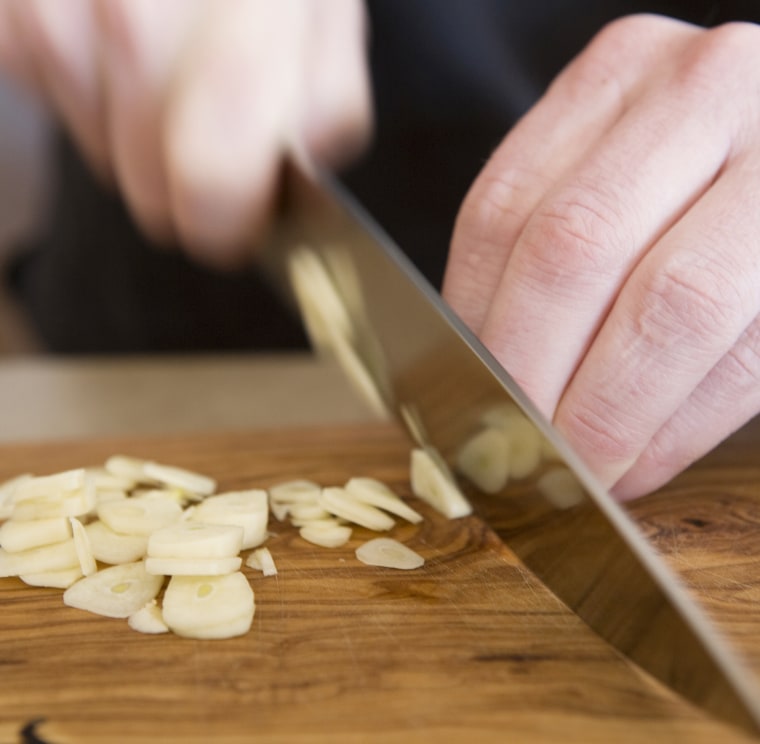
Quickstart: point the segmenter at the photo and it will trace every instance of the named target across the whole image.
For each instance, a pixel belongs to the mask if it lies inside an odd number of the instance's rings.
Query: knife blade
[[[449,462],[502,411],[518,412],[521,421],[529,421],[541,457],[531,473],[512,478],[496,493],[476,497],[477,511],[528,568],[561,600],[599,635],[638,666],[705,711],[756,734],[760,733],[760,693],[755,679],[627,515],[497,361],[461,321],[401,251],[332,175],[304,162],[285,165],[279,215],[263,259],[279,280],[300,298],[300,307],[313,342],[331,351],[378,413],[399,417],[417,442],[433,449]],[[568,476],[559,499],[543,486],[547,472],[559,470]]]

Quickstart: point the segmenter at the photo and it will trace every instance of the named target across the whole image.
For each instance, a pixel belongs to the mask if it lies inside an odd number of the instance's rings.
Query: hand
[[[179,238],[191,253],[218,266],[239,262],[250,249],[245,245],[263,224],[275,190],[279,161],[292,139],[318,159],[334,164],[362,146],[370,129],[370,105],[364,44],[364,16],[360,0],[224,0],[66,0],[0,0],[0,62],[13,74],[39,90],[60,115],[96,169],[115,178],[133,212],[146,231],[161,242]]]
[[[708,30],[656,16],[631,16],[609,26],[561,73],[546,94],[504,140],[472,187],[458,217],[444,285],[445,297],[605,484],[621,499],[636,497],[658,487],[726,437],[760,409],[760,26],[733,24]]]

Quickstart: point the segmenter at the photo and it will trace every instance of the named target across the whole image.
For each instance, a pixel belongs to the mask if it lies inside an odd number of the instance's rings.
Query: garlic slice
[[[175,501],[165,499],[133,498],[109,501],[97,505],[97,516],[113,531],[122,534],[147,536],[156,530],[178,521],[182,514],[182,507]]]
[[[156,530],[148,537],[147,554],[149,558],[193,559],[204,558],[225,558],[236,557],[241,549],[243,537],[243,528],[235,525],[209,524],[197,521],[185,521]]]
[[[330,548],[337,548],[347,543],[352,534],[352,528],[346,525],[342,525],[338,522],[328,525],[323,522],[306,524],[299,529],[299,535],[306,541],[321,547]]]
[[[363,503],[371,505],[402,518],[414,524],[419,523],[423,519],[422,515],[410,507],[384,483],[373,478],[365,477],[353,477],[344,486],[346,492]]]
[[[17,552],[63,541],[71,537],[71,529],[69,523],[65,517],[54,517],[54,518],[35,520],[25,520],[11,519],[0,525],[0,546],[9,552]]]
[[[277,575],[277,569],[273,558],[268,548],[263,547],[255,550],[249,555],[246,561],[246,566],[262,572],[264,576],[268,576]]]
[[[80,565],[73,540],[70,538],[61,542],[13,553],[0,549],[0,577],[40,573],[67,569]]]
[[[363,544],[356,549],[355,553],[358,560],[368,565],[405,570],[411,570],[421,567],[425,561],[423,557],[395,539],[389,538],[376,538]]]
[[[467,516],[472,512],[472,508],[460,490],[446,463],[437,451],[432,447],[412,449],[411,458],[410,478],[412,490],[418,497],[424,500],[443,515],[451,519]]]
[[[244,634],[250,629],[255,609],[254,593],[247,578],[239,572],[217,577],[173,576],[169,582],[163,598],[163,620],[172,631],[182,636],[201,639],[226,638]]]
[[[35,586],[51,588],[66,589],[84,576],[82,575],[81,566],[77,565],[70,568],[33,573],[25,573],[19,575],[19,579],[30,586]]]
[[[206,496],[212,494],[216,488],[216,481],[209,477],[186,469],[149,461],[145,463],[143,470],[146,476],[151,479],[182,490]]]
[[[487,494],[495,494],[500,492],[507,484],[510,472],[510,440],[503,430],[493,427],[486,427],[467,440],[457,454],[456,463],[457,469],[481,491]]]
[[[162,612],[154,598],[144,606],[129,616],[127,621],[130,628],[139,632],[146,634],[159,634],[169,632],[169,628],[163,620]]]
[[[232,525],[240,527],[243,533],[242,540],[242,549],[248,549],[259,545],[266,541],[269,511],[267,491],[260,489],[251,489],[244,491],[229,492],[208,497],[196,506],[189,520],[221,525]]]
[[[88,535],[82,523],[77,518],[70,518],[69,520],[72,531],[73,541],[79,564],[83,575],[88,576],[94,574],[97,570],[97,565],[91,547]]]
[[[395,523],[391,517],[373,506],[359,501],[347,493],[342,487],[328,487],[323,489],[320,498],[320,504],[325,510],[334,515],[374,531],[383,531],[391,529]]]
[[[144,535],[124,535],[115,532],[99,519],[86,525],[85,529],[88,535],[91,549],[96,560],[109,564],[120,564],[136,562],[145,556],[147,549],[148,536]]]
[[[321,486],[313,481],[301,479],[297,479],[276,484],[269,488],[270,501],[281,503],[316,503],[321,492]]]
[[[31,477],[18,484],[14,492],[14,500],[16,504],[29,499],[52,497],[58,497],[63,493],[74,491],[82,488],[85,484],[86,469],[81,468],[44,476]]]
[[[147,572],[154,575],[173,576],[218,576],[232,573],[238,571],[242,564],[242,558],[238,556],[222,558],[168,558],[148,557],[144,560]]]
[[[163,583],[163,577],[150,575],[146,572],[145,565],[142,561],[110,567],[97,572],[76,582],[64,592],[63,600],[66,605],[108,617],[119,618],[127,618],[157,596]]]

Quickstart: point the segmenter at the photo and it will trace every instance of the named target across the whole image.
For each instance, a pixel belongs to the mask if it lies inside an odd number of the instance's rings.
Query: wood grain
[[[599,639],[546,591],[478,517],[448,522],[414,502],[427,517],[420,526],[399,525],[392,533],[426,556],[426,566],[412,573],[367,567],[357,562],[352,551],[372,534],[360,529],[346,548],[323,550],[303,542],[292,528],[274,523],[269,545],[280,571],[276,578],[249,573],[258,602],[253,630],[246,636],[228,641],[199,641],[134,633],[123,621],[97,617],[63,606],[59,591],[29,588],[15,579],[0,580],[0,743],[25,742],[21,730],[36,720],[35,735],[48,744],[147,742],[558,742],[739,742],[751,739],[704,716],[635,669]],[[394,427],[361,427],[11,446],[0,447],[0,479],[23,471],[42,473],[100,462],[115,452],[149,457],[214,475],[222,489],[268,485],[292,477],[310,477],[328,486],[359,474],[381,478],[408,496],[408,442]],[[754,665],[760,670],[759,511],[760,471],[752,464],[751,447],[741,443],[730,453],[717,456],[673,484],[671,491],[636,504],[635,515]]]

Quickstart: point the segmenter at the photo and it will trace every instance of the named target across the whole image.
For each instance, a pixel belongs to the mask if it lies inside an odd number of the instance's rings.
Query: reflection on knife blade
[[[330,177],[289,166],[286,171],[283,212],[267,256],[283,277],[290,256],[334,290],[338,309],[310,313],[306,299],[307,326],[316,343],[332,348],[379,413],[392,412],[405,422],[414,440],[485,481],[485,494],[474,498],[478,512],[549,589],[619,651],[680,694],[715,715],[755,733],[760,732],[760,696],[753,679],[619,505],[606,492],[548,422],[538,412],[505,371],[451,311],[405,257]],[[477,440],[490,430],[492,442],[485,446]],[[504,440],[503,461],[496,454]],[[293,253],[306,244],[308,253]]]

